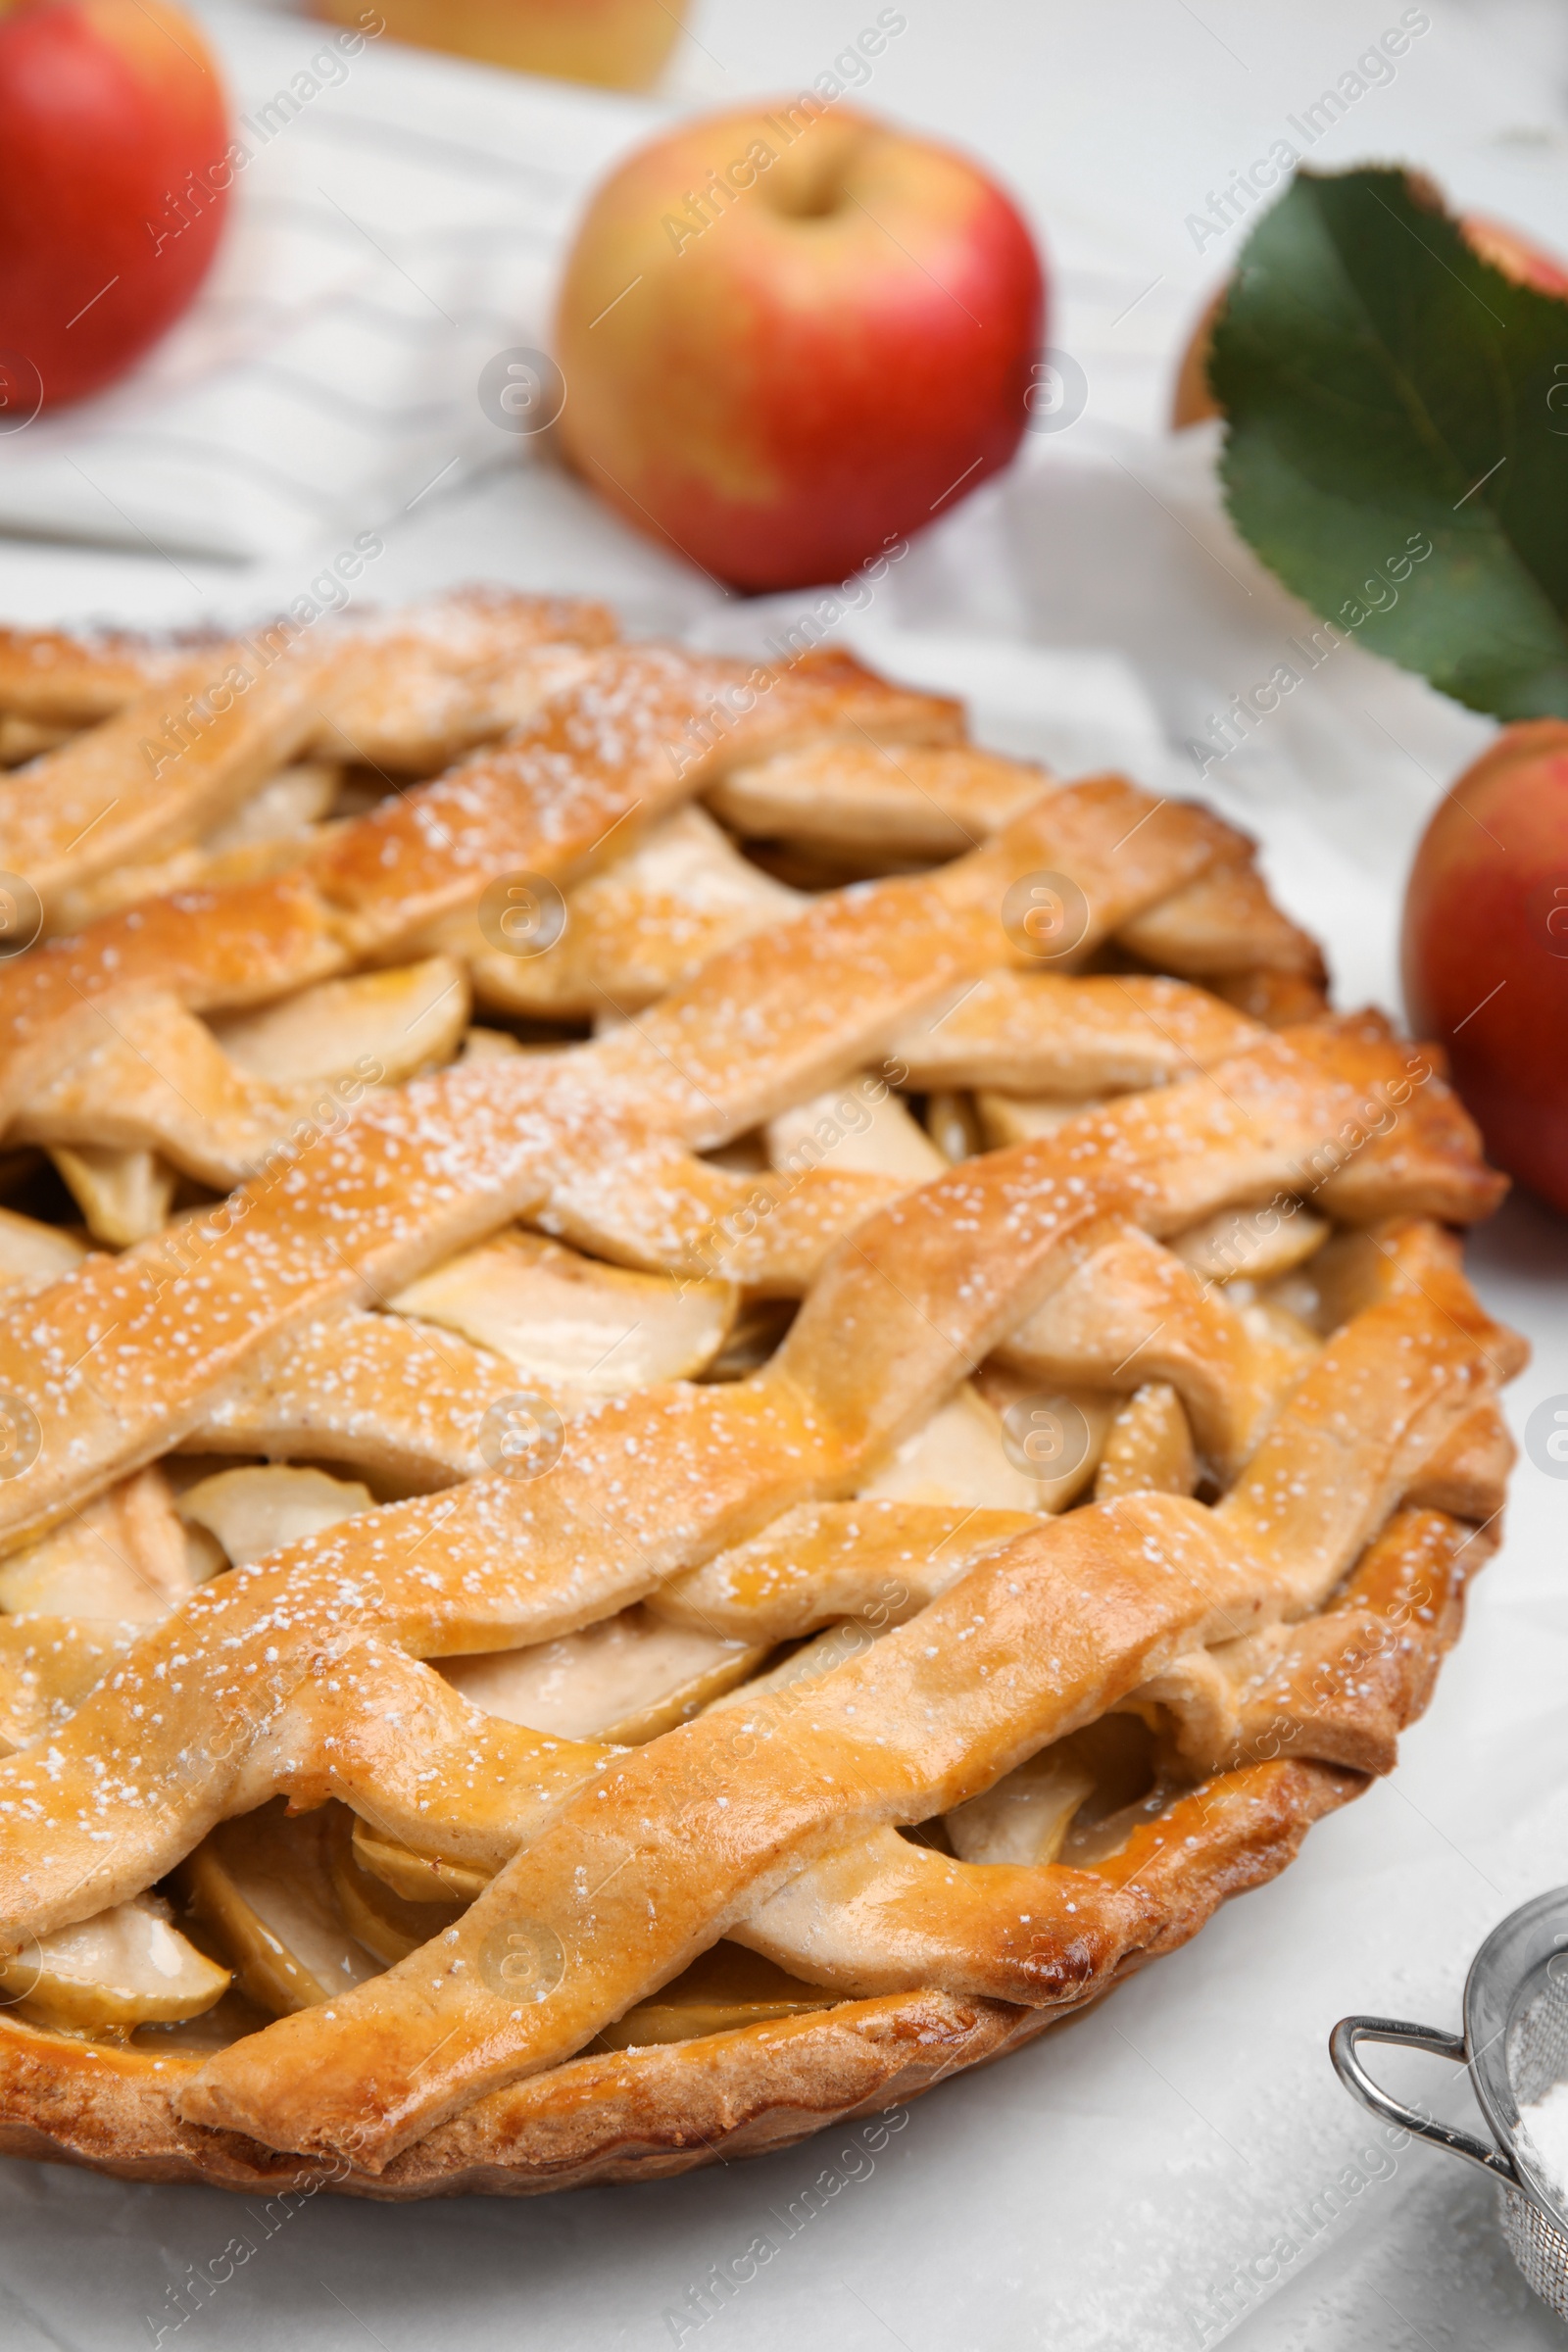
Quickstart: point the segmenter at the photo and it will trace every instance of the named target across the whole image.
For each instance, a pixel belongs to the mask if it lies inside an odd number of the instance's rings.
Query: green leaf
[[[1515,283],[1472,251],[1456,223],[1408,174],[1369,168],[1332,175],[1302,172],[1250,238],[1213,341],[1209,377],[1228,423],[1222,468],[1228,506],[1237,527],[1287,585],[1328,620],[1473,708],[1506,718],[1568,713],[1568,303]]]

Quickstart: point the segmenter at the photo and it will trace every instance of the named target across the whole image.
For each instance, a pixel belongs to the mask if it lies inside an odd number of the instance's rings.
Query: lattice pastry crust
[[[898,2102],[1071,2016],[1293,1857],[1307,1826],[1387,1770],[1457,1630],[1465,1580],[1494,1545],[1510,1451],[1495,1397],[1524,1352],[1469,1292],[1451,1234],[1501,1195],[1431,1054],[1326,1007],[1316,949],[1270,902],[1246,840],[1207,812],[1105,776],[1066,784],[967,744],[958,709],[827,655],[775,673],[615,639],[594,609],[476,593],[386,619],[192,645],[0,636],[0,862],[26,946],[0,964],[0,2147],[141,2177],[403,2197],[662,2176]]]

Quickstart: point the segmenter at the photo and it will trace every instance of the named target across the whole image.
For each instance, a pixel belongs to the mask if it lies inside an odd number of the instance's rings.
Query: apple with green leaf
[[[1467,707],[1506,719],[1568,715],[1568,304],[1539,280],[1499,269],[1423,176],[1381,167],[1337,173],[1301,172],[1250,236],[1214,332],[1209,380],[1227,421],[1219,466],[1228,513],[1243,536],[1295,594],[1364,648],[1417,670]],[[1418,535],[1431,551],[1396,596],[1385,592],[1391,561]]]
[[[205,40],[184,12],[159,0],[0,0],[0,428],[98,390],[121,376],[186,310],[214,259],[226,205],[228,128],[222,86]]]
[[[1301,172],[1251,232],[1215,317],[1205,376],[1226,424],[1219,469],[1230,518],[1263,561],[1326,623],[1329,649],[1348,640],[1410,668],[1467,707],[1514,722],[1445,797],[1420,847],[1409,885],[1403,938],[1405,989],[1412,1025],[1446,1048],[1457,1086],[1499,1163],[1564,1210],[1568,1197],[1568,271],[1508,228],[1449,213],[1425,175],[1379,167],[1335,173]],[[1427,550],[1416,570],[1399,553],[1416,544]]]
[[[1512,226],[1483,216],[1459,216],[1458,228],[1472,251],[1514,282],[1555,297],[1568,298],[1568,270],[1558,258],[1531,242]],[[1212,294],[1193,330],[1180,360],[1172,402],[1171,423],[1179,431],[1222,414],[1208,378],[1214,327],[1226,305],[1230,290],[1229,282]],[[1414,175],[1406,175],[1412,185],[1429,185]]]

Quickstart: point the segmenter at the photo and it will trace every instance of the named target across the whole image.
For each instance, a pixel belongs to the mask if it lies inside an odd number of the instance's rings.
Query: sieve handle
[[[1330,2056],[1343,2083],[1361,2103],[1383,2120],[1473,2163],[1493,2177],[1517,2187],[1522,2183],[1510,2158],[1468,2132],[1438,2123],[1402,2104],[1374,2082],[1360,2061],[1359,2045],[1364,2041],[1416,2049],[1464,2064],[1468,2055],[1462,2035],[1386,2018],[1354,2016],[1340,2020],[1330,2037]]]

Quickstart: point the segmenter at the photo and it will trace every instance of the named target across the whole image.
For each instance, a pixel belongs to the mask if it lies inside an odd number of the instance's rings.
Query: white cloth
[[[0,527],[250,563],[313,548],[397,514],[520,440],[483,410],[480,373],[497,352],[548,343],[551,294],[564,236],[582,196],[622,148],[647,134],[649,107],[518,77],[484,74],[341,28],[220,6],[206,12],[229,81],[235,147],[229,224],[213,271],[186,318],[129,377],[99,396],[0,440]]]

